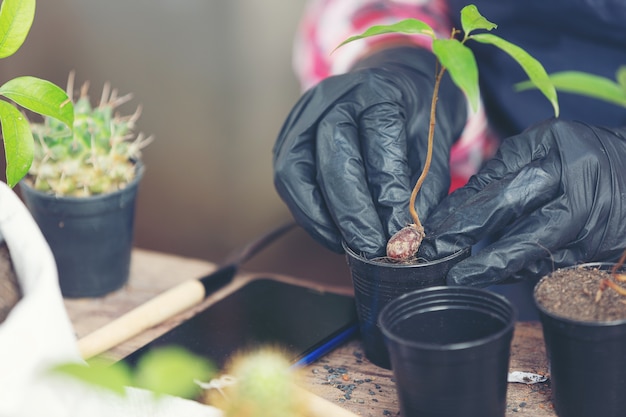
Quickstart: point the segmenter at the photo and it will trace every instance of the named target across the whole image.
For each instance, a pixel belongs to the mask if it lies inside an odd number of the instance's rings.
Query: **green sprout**
[[[157,397],[161,395],[168,395],[191,399],[198,397],[202,391],[196,380],[205,381],[211,379],[216,372],[214,365],[209,361],[178,346],[171,346],[158,348],[148,352],[140,358],[135,368],[122,361],[113,363],[103,358],[97,357],[92,359],[87,363],[65,363],[54,367],[51,371],[58,374],[72,377],[93,386],[103,388],[117,394],[124,396],[128,386],[152,391]]]
[[[618,68],[615,81],[605,77],[578,71],[566,71],[553,73],[549,76],[551,81],[557,90],[562,92],[578,94],[605,101],[622,107],[626,107],[626,64]],[[514,85],[517,91],[527,90],[535,87],[531,81],[525,81]]]

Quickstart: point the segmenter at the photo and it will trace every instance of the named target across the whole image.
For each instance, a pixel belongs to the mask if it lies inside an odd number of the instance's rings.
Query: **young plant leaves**
[[[550,74],[550,79],[558,91],[578,94],[602,100],[624,107],[626,107],[626,85],[622,85],[607,78],[582,72],[574,71],[564,71]],[[536,88],[531,81],[525,81],[515,85],[516,91],[521,91]],[[623,67],[625,71],[626,74],[626,67]]]
[[[464,7],[461,11],[461,20],[462,28],[464,32],[466,37],[473,31],[478,29],[491,30],[497,28],[497,25],[489,21],[481,15],[475,5],[471,4]]]
[[[66,124],[70,129],[73,126],[74,114],[73,104],[69,99],[64,90],[52,83],[42,79],[30,76],[21,76],[13,79],[0,86],[0,94],[14,101],[23,107],[37,113],[55,118]]]
[[[473,110],[476,111],[478,107],[480,97],[478,79],[478,69],[474,54],[470,49],[455,39],[435,39],[433,42],[433,51],[441,63],[448,71],[453,81],[466,95]]]
[[[127,386],[131,385],[132,381],[132,374],[129,366],[122,362],[112,364],[108,361],[97,359],[92,359],[89,364],[79,363],[66,363],[55,366],[51,371],[55,373],[62,374],[73,377],[88,384],[106,389],[119,395],[124,395]]]
[[[34,144],[29,122],[23,114],[15,107],[6,101],[0,100],[0,122],[4,143],[6,162],[6,177],[7,183],[10,187],[14,187],[27,173],[32,163],[34,155]]]
[[[164,394],[187,398],[192,398],[199,393],[200,387],[194,380],[207,381],[217,372],[212,363],[201,357],[183,348],[176,346],[166,346],[148,352],[139,359],[134,381],[135,386],[150,390],[157,394]]]
[[[619,67],[616,74],[616,78],[617,82],[621,87],[624,91],[626,94],[626,65]]]
[[[435,39],[435,34],[433,29],[429,25],[422,21],[410,18],[390,25],[377,25],[369,28],[361,34],[350,37],[337,46],[335,50],[344,45],[353,41],[373,36],[389,33],[422,34]]]
[[[497,47],[509,55],[520,65],[531,81],[543,94],[550,102],[553,106],[555,117],[559,116],[559,107],[556,90],[544,68],[537,60],[521,48],[495,35],[486,33],[470,35],[470,38],[481,43],[490,44]]]
[[[32,25],[34,18],[36,4],[36,0],[3,0],[0,6],[0,58],[4,58],[14,54],[22,45]]]

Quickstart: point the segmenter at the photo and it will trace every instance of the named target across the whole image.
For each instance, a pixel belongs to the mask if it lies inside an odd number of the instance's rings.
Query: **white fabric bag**
[[[50,368],[57,364],[72,362],[82,362],[71,323],[66,312],[58,283],[56,267],[53,256],[44,238],[28,210],[14,192],[5,183],[0,183],[0,242],[6,241],[23,296],[0,327],[0,417],[85,417],[125,417],[144,416],[221,417],[222,413],[218,409],[192,401],[174,397],[163,397],[156,401],[150,392],[129,388],[125,397],[97,388],[74,379],[49,372]]]

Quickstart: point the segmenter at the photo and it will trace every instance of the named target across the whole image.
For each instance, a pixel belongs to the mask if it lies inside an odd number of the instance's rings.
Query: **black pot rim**
[[[145,166],[142,161],[137,161],[135,164],[136,173],[133,179],[122,189],[107,193],[98,194],[87,197],[63,196],[58,196],[49,192],[40,191],[30,186],[27,181],[21,180],[19,183],[21,187],[25,187],[33,194],[39,195],[42,200],[58,200],[62,199],[68,201],[73,201],[77,203],[89,201],[92,202],[99,200],[106,199],[121,193],[128,189],[136,186],[142,178],[145,171]]]
[[[389,339],[397,343],[400,342],[406,346],[427,350],[450,351],[458,351],[483,345],[500,338],[505,334],[513,331],[516,321],[516,311],[514,306],[504,296],[482,288],[454,285],[452,286],[434,286],[415,290],[398,297],[387,304],[381,311],[379,318],[379,326],[383,334]],[[502,329],[488,336],[471,341],[456,343],[445,344],[445,345],[412,341],[396,335],[381,325],[381,318],[386,314],[387,310],[394,308],[396,304],[417,293],[451,291],[466,293],[468,295],[479,295],[489,297],[502,304],[510,309],[510,319],[504,325]]]
[[[557,320],[569,324],[579,326],[598,327],[626,325],[626,318],[617,320],[603,321],[588,321],[578,320],[558,315],[555,314],[547,310],[537,301],[535,293],[539,285],[545,280],[549,279],[550,274],[546,275],[539,280],[535,286],[533,292],[533,299],[536,306],[540,311],[543,314],[554,320]],[[616,264],[609,262],[589,262],[561,268],[558,268],[562,270],[581,268],[611,268]],[[626,266],[621,268],[621,270],[625,270]]]
[[[350,248],[345,241],[342,241],[342,246],[347,254],[351,257],[357,259],[365,264],[374,265],[381,267],[386,267],[398,269],[405,269],[425,267],[447,262],[452,259],[457,257],[471,250],[471,247],[463,248],[452,254],[436,260],[412,264],[388,263],[371,260],[359,255]]]

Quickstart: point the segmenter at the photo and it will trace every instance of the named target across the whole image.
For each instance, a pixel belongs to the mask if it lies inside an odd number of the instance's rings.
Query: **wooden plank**
[[[316,395],[355,414],[362,416],[399,416],[399,407],[392,372],[375,366],[365,358],[359,340],[352,340],[311,365],[303,369],[303,386]],[[205,261],[138,249],[134,249],[132,258],[130,279],[125,287],[104,297],[89,299],[66,299],[65,304],[78,338],[89,333],[166,290],[188,279],[197,279],[214,270],[217,265]],[[237,276],[232,284],[213,295],[195,308],[145,332],[137,337],[110,350],[106,355],[116,360],[127,355],[212,303],[222,298],[249,280],[264,276],[330,291],[348,294],[352,291],[343,287],[332,288],[286,276],[251,274],[242,273]],[[545,374],[548,370],[540,323],[517,323],[513,340],[510,369]],[[523,413],[537,417],[555,417],[550,400],[550,386],[548,382],[532,385],[509,383],[508,388],[506,417],[515,417]]]

